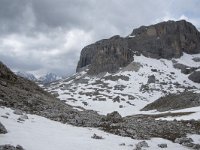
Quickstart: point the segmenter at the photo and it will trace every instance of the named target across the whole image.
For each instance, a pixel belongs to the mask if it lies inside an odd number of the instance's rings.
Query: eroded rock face
[[[133,30],[129,37],[124,38],[117,36],[115,36],[109,39],[99,41],[86,47],[82,50],[79,62],[77,67],[77,71],[79,71],[83,68],[87,66],[89,74],[97,74],[103,72],[108,72],[112,73],[117,71],[120,67],[124,67],[134,60],[133,56],[136,55],[142,54],[147,57],[158,58],[156,59],[163,58],[170,59],[175,57],[176,58],[182,56],[182,53],[185,52],[191,54],[200,53],[200,34],[198,30],[190,23],[183,20],[180,21],[172,21],[164,22],[149,26],[143,26],[139,28]]]
[[[144,55],[148,57],[157,58],[164,58],[169,59],[175,57],[180,57],[184,51],[185,52],[190,54],[199,53],[200,51],[200,34],[198,30],[190,23],[185,21],[186,20],[183,20],[179,21],[174,21],[162,22],[154,25],[148,26],[143,26],[137,29],[134,29],[132,33],[131,32],[131,36],[135,36],[135,38],[129,38],[129,48],[135,51],[139,51]]]
[[[133,61],[133,55],[132,51],[128,48],[128,44],[126,40],[127,39],[122,38],[118,36],[115,36],[107,40],[103,40],[99,41],[94,44],[90,45],[86,47],[82,50],[80,59],[77,67],[77,71],[81,70],[80,69],[80,68],[90,65],[88,73],[91,74],[97,74],[103,72],[111,72],[111,73],[116,71],[120,68],[118,67],[123,67],[127,65],[132,61]]]

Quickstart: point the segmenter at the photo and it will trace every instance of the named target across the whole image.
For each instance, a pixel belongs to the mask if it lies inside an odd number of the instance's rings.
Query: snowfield
[[[177,93],[185,91],[187,89],[191,91],[200,92],[200,84],[194,82],[188,79],[189,74],[183,74],[180,69],[173,68],[173,62],[180,63],[189,67],[200,67],[200,62],[196,62],[192,59],[199,56],[200,58],[200,54],[190,55],[184,53],[182,57],[178,59],[169,60],[163,59],[155,59],[149,58],[142,56],[134,56],[134,61],[129,65],[118,72],[112,75],[108,73],[103,75],[95,76],[91,76],[87,75],[84,71],[76,74],[73,76],[59,81],[51,84],[46,90],[50,92],[55,94],[59,99],[64,101],[68,104],[74,106],[80,106],[86,109],[96,110],[100,114],[105,114],[110,113],[114,111],[118,111],[122,116],[132,115],[141,113],[140,109],[141,109],[148,104],[167,94],[172,93]],[[148,83],[149,76],[155,76],[155,83]],[[119,79],[113,79],[112,77],[115,77]],[[118,97],[117,101],[113,100]]]
[[[0,134],[0,145],[6,144],[10,144],[15,146],[20,145],[27,150],[85,150],[89,150],[93,149],[98,150],[131,150],[136,147],[134,145],[141,141],[125,137],[122,137],[107,133],[97,129],[91,128],[75,127],[70,125],[57,122],[35,115],[28,115],[28,119],[24,121],[18,121],[19,115],[13,114],[13,112],[10,108],[0,107],[0,114],[4,116],[8,116],[8,118],[0,117],[0,122],[5,126],[8,131],[8,134]],[[156,150],[163,149],[158,147],[158,144],[166,143],[168,147],[164,149],[175,150],[186,150],[187,148],[180,145],[164,139],[158,138],[153,138],[150,140],[146,140],[146,141],[150,147],[144,149],[152,150]],[[103,139],[95,139],[91,138],[94,133],[98,135],[103,137]],[[188,135],[195,138],[195,142],[200,140],[200,135]]]

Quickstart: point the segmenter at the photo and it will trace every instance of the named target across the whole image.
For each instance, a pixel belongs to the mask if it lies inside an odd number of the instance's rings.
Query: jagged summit
[[[63,78],[53,73],[47,73],[46,75],[42,76],[39,78],[38,79],[39,82],[43,84],[47,84],[57,80],[61,79]]]
[[[196,54],[200,52],[200,34],[196,27],[190,23],[184,20],[178,21],[172,21],[162,22],[154,25],[146,26],[142,26],[138,28],[133,30],[133,31],[129,36],[124,38],[119,36],[114,36],[109,39],[104,39],[83,48],[77,68],[77,72],[81,70],[86,67],[88,67],[88,74],[97,74],[103,72],[108,72],[112,73],[117,71],[120,67],[124,67],[134,60],[134,54],[142,54],[147,57],[156,58],[158,59],[161,58],[169,59],[174,58],[179,58],[185,52],[189,54]]]

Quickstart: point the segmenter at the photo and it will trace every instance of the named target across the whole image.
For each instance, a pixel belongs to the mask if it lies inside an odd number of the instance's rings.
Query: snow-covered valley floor
[[[127,137],[123,137],[107,133],[98,129],[93,128],[89,128],[77,127],[66,124],[64,124],[47,119],[43,117],[28,114],[28,118],[24,121],[18,121],[19,115],[14,114],[10,108],[0,107],[0,115],[1,113],[0,121],[6,128],[9,132],[6,134],[0,134],[0,145],[6,144],[10,144],[15,146],[20,145],[25,148],[23,149],[30,150],[89,150],[93,149],[98,150],[130,150],[134,149],[136,144],[141,141],[132,139]],[[158,147],[158,144],[166,143],[168,147],[164,149],[175,150],[184,150],[189,149],[183,146],[164,139],[158,138],[153,138],[150,140],[146,140],[149,146],[149,147],[144,149],[152,150],[163,149]],[[91,138],[94,133],[98,135],[103,137],[103,139],[95,139]],[[191,135],[189,136],[194,137],[196,142],[200,142],[200,135]],[[8,119],[3,117],[8,116]]]

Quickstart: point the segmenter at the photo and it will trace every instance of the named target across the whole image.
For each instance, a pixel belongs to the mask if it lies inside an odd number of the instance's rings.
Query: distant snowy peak
[[[41,84],[47,84],[52,82],[58,80],[62,79],[62,77],[57,75],[53,73],[47,73],[47,74],[42,76],[38,78],[33,75],[33,74],[21,71],[18,71],[14,73],[19,76],[27,79],[38,83],[39,82]]]
[[[47,84],[57,80],[59,80],[63,78],[53,73],[47,73],[47,74],[39,78],[38,80],[44,84]]]
[[[15,74],[19,76],[27,79],[33,81],[37,81],[37,79],[33,74],[25,72],[17,71],[19,72],[15,72]]]

